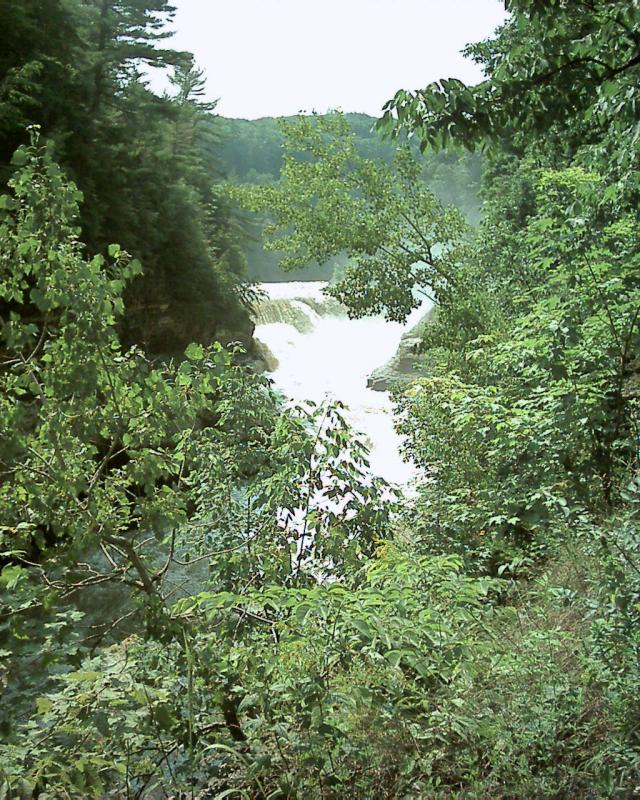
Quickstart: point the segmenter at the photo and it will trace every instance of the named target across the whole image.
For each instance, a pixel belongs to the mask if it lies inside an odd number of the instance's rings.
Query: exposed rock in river
[[[387,364],[374,370],[370,375],[367,382],[367,386],[376,391],[388,391],[395,388],[401,388],[416,379],[427,375],[427,370],[420,352],[424,329],[433,318],[434,309],[431,309],[416,325],[403,334],[397,352]]]
[[[254,337],[254,346],[259,358],[259,362],[265,366],[263,371],[274,372],[279,366],[279,362],[276,356],[272,352],[267,345],[258,339]]]

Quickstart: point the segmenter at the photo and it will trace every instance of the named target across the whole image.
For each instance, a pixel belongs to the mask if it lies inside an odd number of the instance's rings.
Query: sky
[[[208,99],[219,99],[218,114],[249,119],[335,109],[379,115],[382,105],[399,89],[417,89],[438,78],[455,77],[472,84],[482,80],[481,70],[459,53],[465,44],[486,38],[505,18],[504,4],[498,0],[173,0],[177,10],[171,47],[192,51],[199,66],[206,71]]]

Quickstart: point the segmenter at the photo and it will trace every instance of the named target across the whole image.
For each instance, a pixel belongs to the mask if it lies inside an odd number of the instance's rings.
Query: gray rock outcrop
[[[428,374],[421,351],[424,329],[433,320],[434,310],[432,309],[412,328],[405,332],[402,337],[397,351],[390,361],[386,364],[374,370],[368,378],[367,386],[376,391],[388,391],[405,386],[420,377],[424,377]]]

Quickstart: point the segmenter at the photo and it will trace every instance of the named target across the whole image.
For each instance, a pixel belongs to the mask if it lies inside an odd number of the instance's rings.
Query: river
[[[392,404],[388,393],[367,388],[367,379],[373,370],[387,363],[396,352],[403,333],[415,325],[428,310],[428,306],[416,309],[405,324],[389,322],[378,316],[350,321],[343,309],[323,295],[324,282],[288,282],[284,283],[264,283],[259,286],[267,297],[257,305],[255,338],[267,346],[279,363],[271,375],[275,385],[285,396],[294,401],[309,399],[319,403],[328,397],[342,402],[349,408],[348,417],[354,428],[364,434],[371,449],[371,471],[394,484],[408,486],[414,475],[413,465],[404,461],[400,453],[401,439],[394,429]]]

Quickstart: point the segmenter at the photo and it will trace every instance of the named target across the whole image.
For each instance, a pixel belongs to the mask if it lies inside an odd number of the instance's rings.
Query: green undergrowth
[[[341,403],[285,405],[268,380],[238,365],[222,345],[190,344],[178,360],[156,361],[119,337],[127,287],[145,268],[114,243],[89,254],[78,229],[82,197],[38,139],[18,151],[8,194],[0,198],[0,782],[0,800],[226,800],[374,800],[629,800],[640,795],[640,241],[637,129],[638,9],[623,0],[603,4],[509,0],[510,19],[492,38],[469,49],[488,76],[477,88],[446,80],[417,93],[400,92],[387,105],[382,127],[415,136],[425,148],[457,143],[486,150],[482,219],[476,230],[428,189],[414,148],[400,147],[392,164],[365,158],[340,114],[291,120],[285,124],[285,162],[278,186],[236,187],[229,194],[266,213],[289,268],[344,255],[350,264],[332,291],[353,318],[374,312],[402,322],[426,292],[438,307],[418,346],[424,376],[395,394],[396,423],[420,475],[411,502],[371,474],[367,446],[349,427]]]

